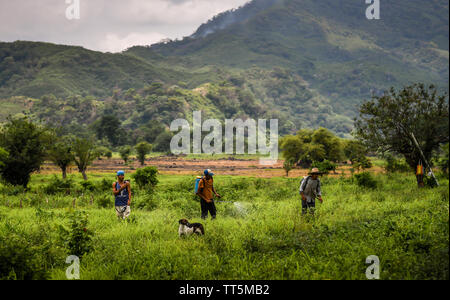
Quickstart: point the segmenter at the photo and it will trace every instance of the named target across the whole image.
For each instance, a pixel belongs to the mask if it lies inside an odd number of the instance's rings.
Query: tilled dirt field
[[[211,169],[218,175],[229,175],[248,176],[269,178],[272,177],[281,177],[287,175],[283,168],[283,161],[279,160],[274,166],[266,166],[260,165],[259,160],[239,160],[234,158],[217,160],[193,159],[188,159],[177,157],[157,157],[146,160],[145,166],[155,166],[163,174],[194,175],[201,175],[204,169]],[[115,173],[120,169],[132,174],[136,169],[141,167],[139,162],[134,160],[125,165],[122,159],[112,159],[108,160],[96,160],[88,169],[88,173]],[[48,174],[59,173],[60,171],[53,163],[45,163],[41,169],[40,174]],[[335,174],[331,173],[330,176],[341,176],[343,171],[346,176],[351,174],[349,165],[343,165],[338,168]],[[294,169],[289,173],[289,177],[297,177],[307,175],[308,169]],[[73,166],[68,169],[68,174],[75,174],[78,173],[77,167]],[[371,171],[382,172],[381,168],[374,167]]]

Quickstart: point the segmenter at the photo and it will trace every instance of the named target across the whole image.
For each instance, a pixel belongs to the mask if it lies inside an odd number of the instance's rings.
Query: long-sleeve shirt
[[[319,179],[314,180],[311,176],[309,176],[302,181],[300,185],[299,192],[300,194],[303,193],[307,199],[308,204],[309,203],[315,200],[317,197],[322,195],[321,190],[321,184]]]
[[[201,180],[200,180],[198,188],[199,193],[200,193],[205,197],[207,202],[209,203],[212,202],[213,198],[213,180],[212,178],[208,180],[205,178]]]

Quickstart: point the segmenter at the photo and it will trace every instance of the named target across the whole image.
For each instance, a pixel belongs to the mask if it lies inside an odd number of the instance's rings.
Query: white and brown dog
[[[181,219],[179,222],[179,236],[196,234],[200,235],[204,235],[205,233],[203,225],[199,223],[196,223],[190,224],[189,221],[185,219]]]

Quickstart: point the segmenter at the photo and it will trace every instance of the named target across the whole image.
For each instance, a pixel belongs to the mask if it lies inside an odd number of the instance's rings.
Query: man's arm
[[[121,191],[127,187],[127,185],[122,186],[118,191],[116,188],[116,183],[113,183],[113,191],[114,195],[118,195]]]
[[[113,186],[113,193],[114,195],[118,195],[120,192],[121,191],[116,190],[116,183],[113,183],[112,188]]]
[[[306,201],[307,200],[305,195],[304,194],[305,185],[307,184],[307,179],[306,179],[302,181],[300,185],[299,192],[301,196],[303,201]]]
[[[204,197],[204,195],[198,191],[197,194],[199,197],[206,201],[209,201],[205,198],[207,197]]]
[[[320,179],[318,185],[317,190],[317,194],[320,202],[323,203],[321,188],[321,184]]]
[[[212,190],[215,195],[219,198],[221,198],[221,194],[220,196],[215,190],[213,186]]]
[[[127,182],[126,186],[128,187],[128,193],[129,197],[128,202],[128,206],[132,205],[131,204],[131,194],[132,196],[131,190],[131,186],[130,182]]]

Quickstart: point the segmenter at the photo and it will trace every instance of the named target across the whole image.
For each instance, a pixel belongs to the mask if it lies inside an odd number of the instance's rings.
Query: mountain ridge
[[[412,0],[383,1],[381,20],[366,20],[365,15],[366,4],[349,0],[324,1],[302,0],[254,0],[237,9],[222,13],[203,24],[190,36],[182,40],[160,43],[149,46],[135,46],[117,54],[95,52],[79,47],[28,42],[0,43],[0,97],[23,96],[38,98],[51,93],[58,98],[91,95],[100,99],[108,99],[117,91],[137,90],[144,98],[150,96],[145,92],[155,84],[163,84],[164,90],[154,95],[161,103],[144,99],[134,102],[129,98],[130,105],[146,103],[174,110],[169,115],[187,115],[177,108],[212,106],[204,109],[226,117],[266,117],[275,116],[285,121],[283,132],[293,132],[299,128],[323,126],[348,137],[358,105],[373,94],[380,94],[391,86],[399,87],[416,82],[433,83],[448,93],[448,2],[435,0],[426,1]],[[136,111],[137,119],[147,120],[148,115],[157,116],[152,112],[143,118],[140,111]],[[192,96],[195,90],[202,90],[204,95]],[[175,110],[168,103],[178,103]],[[133,123],[131,115],[124,122]],[[162,118],[167,126],[168,118]]]

